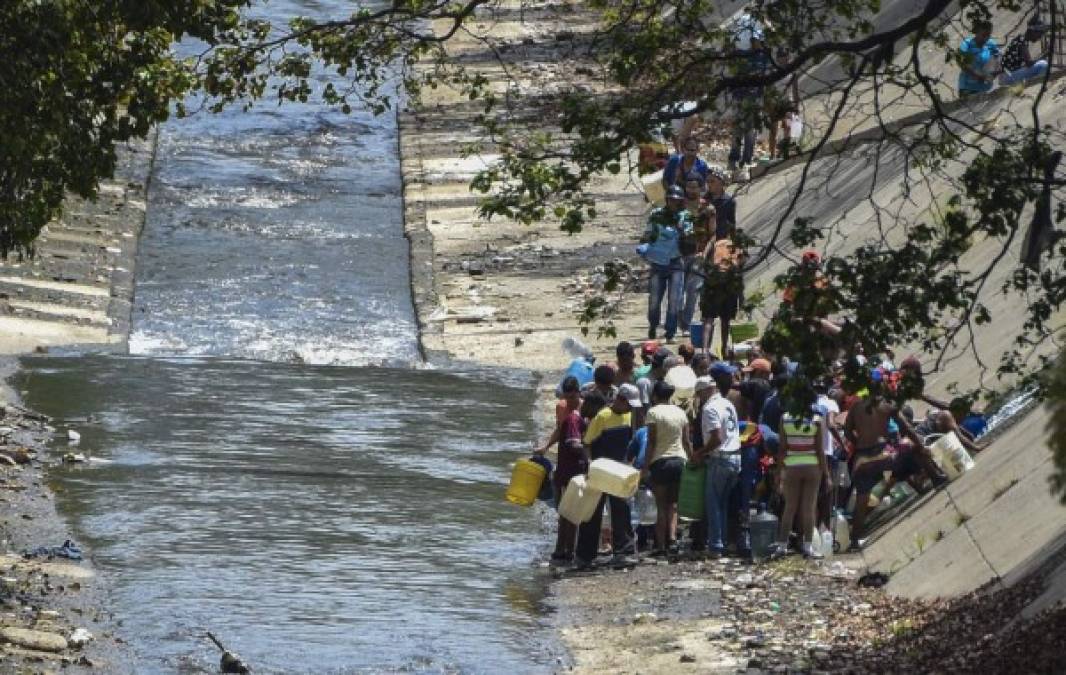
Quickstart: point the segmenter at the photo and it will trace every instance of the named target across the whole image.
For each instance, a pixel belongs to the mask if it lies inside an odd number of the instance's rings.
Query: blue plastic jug
[[[563,380],[568,376],[572,376],[576,378],[581,386],[593,381],[594,368],[594,364],[583,358],[574,358],[571,362],[564,376]]]

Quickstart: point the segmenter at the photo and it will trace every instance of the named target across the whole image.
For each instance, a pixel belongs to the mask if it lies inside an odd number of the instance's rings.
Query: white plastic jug
[[[590,488],[615,496],[623,498],[628,498],[634,494],[639,484],[640,472],[631,466],[606,458],[600,458],[591,462],[587,481]]]
[[[930,448],[933,456],[950,480],[954,480],[959,476],[974,467],[974,461],[960,441],[954,431],[950,431],[939,438]]]
[[[810,531],[810,552],[815,556],[822,556],[822,534],[818,531],[818,527]]]
[[[644,488],[637,491],[635,497],[635,509],[637,517],[637,524],[646,526],[655,525],[657,521],[657,509],[654,495],[649,488]]]
[[[585,476],[580,475],[572,477],[560,502],[558,511],[560,516],[574,524],[579,525],[590,520],[594,514],[599,502],[602,492],[588,486]]]
[[[834,552],[834,537],[832,531],[823,526],[818,528],[821,539],[821,551],[824,558],[831,558]]]

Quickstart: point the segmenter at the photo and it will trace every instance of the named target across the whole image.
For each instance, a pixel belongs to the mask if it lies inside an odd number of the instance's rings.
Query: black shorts
[[[701,315],[706,322],[715,319],[733,320],[737,316],[740,306],[741,297],[736,295],[705,293],[700,302]]]
[[[677,501],[677,495],[681,485],[681,473],[684,469],[684,461],[679,457],[663,457],[663,459],[652,462],[648,469],[651,474],[651,485],[657,487],[666,493],[666,501]]]
[[[883,473],[890,470],[895,481],[905,481],[921,469],[912,446],[908,443],[895,448],[886,444],[879,444],[871,447],[856,450],[855,467],[852,472],[852,482],[858,495],[869,494],[872,490],[883,478]]]

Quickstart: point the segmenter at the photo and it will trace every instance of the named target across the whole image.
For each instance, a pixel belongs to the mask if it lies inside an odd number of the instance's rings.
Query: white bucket
[[[574,524],[579,525],[588,521],[592,518],[599,503],[602,492],[588,486],[585,476],[579,475],[572,478],[560,502],[558,511],[560,516]]]
[[[953,430],[942,436],[930,446],[930,450],[935,460],[949,478],[953,480],[974,467],[974,461],[960,441]]]
[[[588,474],[587,484],[589,488],[618,497],[627,499],[635,493],[639,483],[640,472],[631,466],[606,458],[600,458],[591,462]]]

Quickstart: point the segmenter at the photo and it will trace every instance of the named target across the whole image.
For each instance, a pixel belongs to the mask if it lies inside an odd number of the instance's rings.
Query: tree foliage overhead
[[[256,99],[305,100],[312,96],[311,65],[317,59],[351,81],[347,91],[329,87],[315,94],[348,112],[354,102],[382,112],[390,105],[391,90],[381,89],[388,80],[404,76],[411,92],[427,81],[454,76],[444,65],[440,45],[449,35],[432,33],[427,22],[438,19],[451,23],[453,33],[482,1],[397,0],[372,9],[355,8],[350,15],[330,19],[293,17],[287,25],[275,26],[254,17],[257,3],[247,0],[8,0],[0,6],[0,127],[0,255],[33,253],[33,243],[43,226],[59,214],[66,192],[92,199],[101,180],[114,175],[117,146],[131,139],[146,137],[154,125],[174,114],[185,115],[185,100],[195,100],[211,111],[238,102],[248,105]],[[193,57],[177,56],[173,46],[180,40],[197,41],[203,48]],[[415,77],[410,64],[439,58],[442,67]]]

